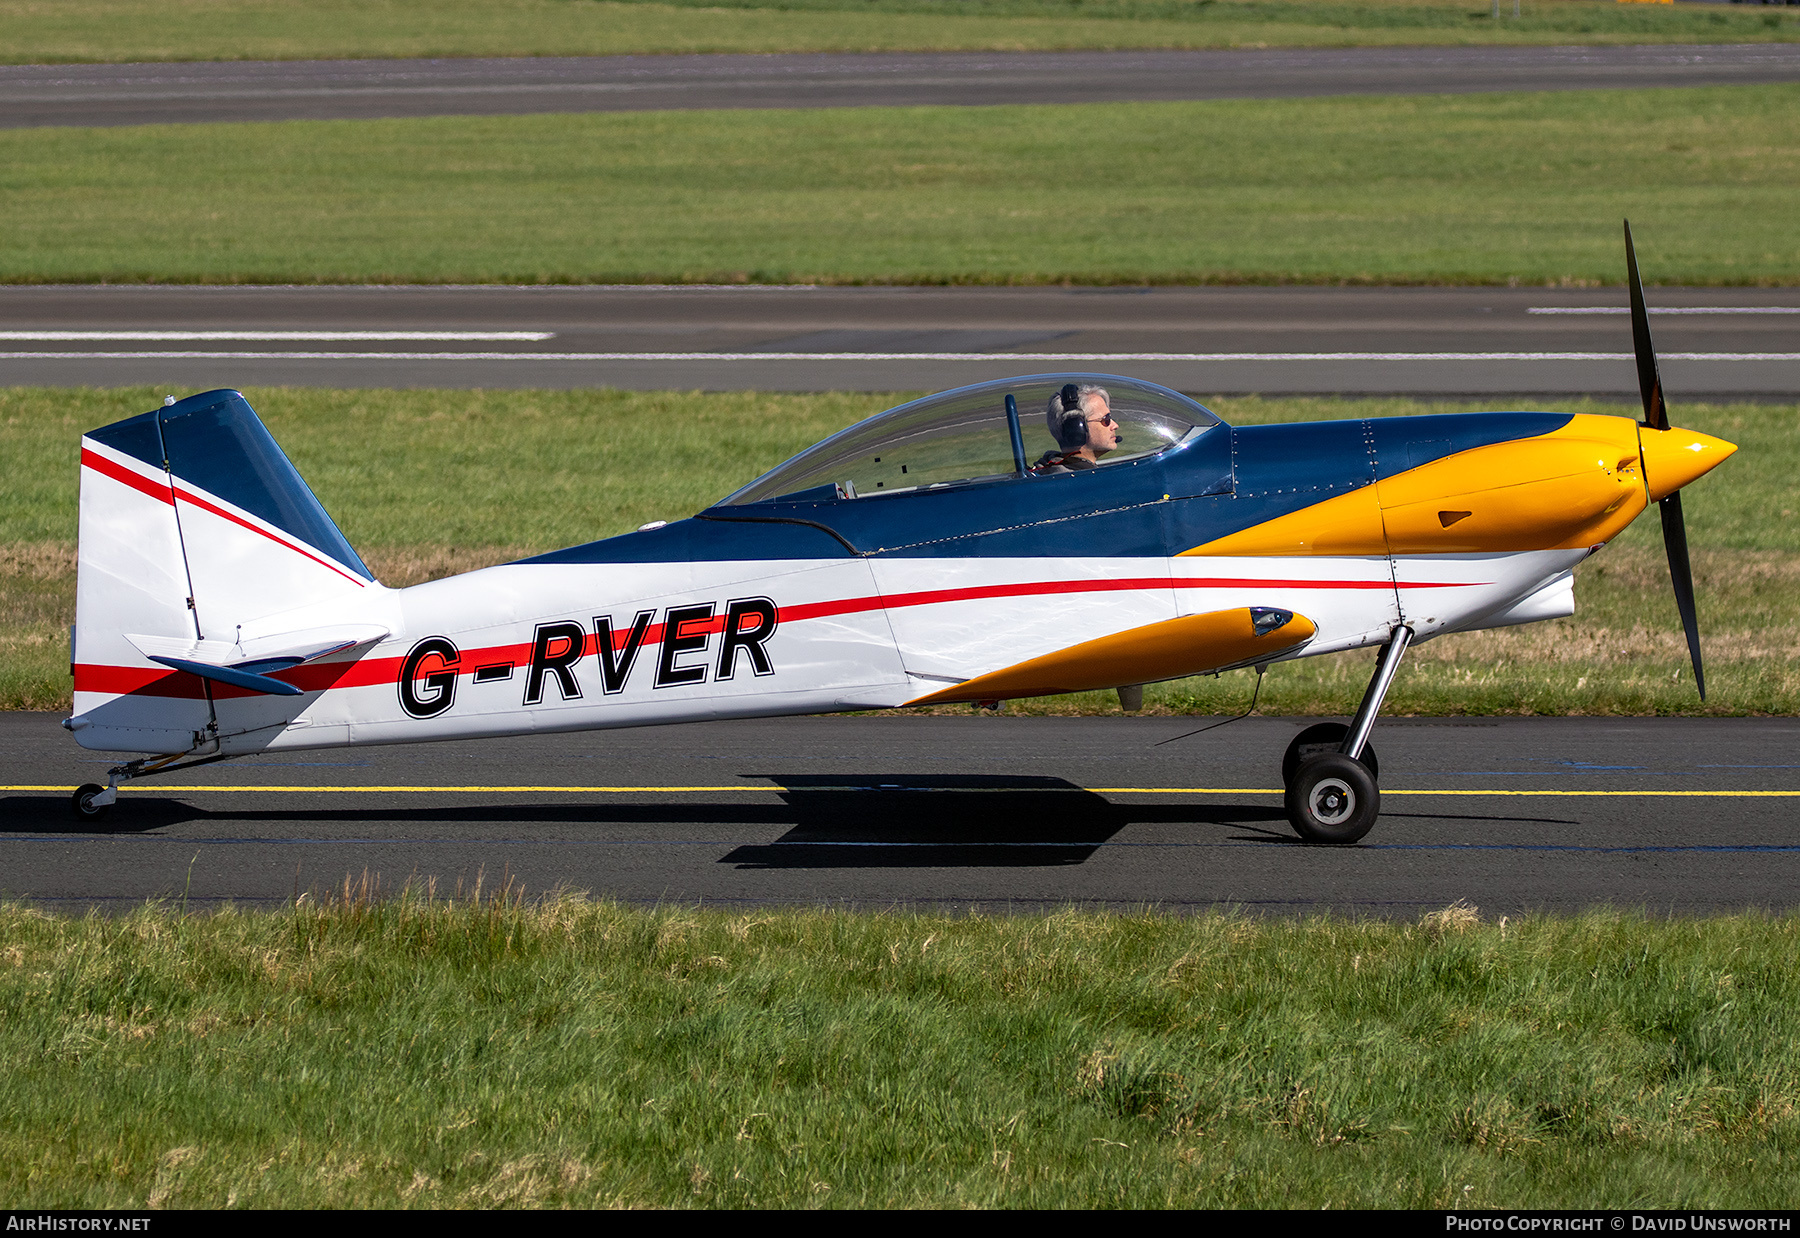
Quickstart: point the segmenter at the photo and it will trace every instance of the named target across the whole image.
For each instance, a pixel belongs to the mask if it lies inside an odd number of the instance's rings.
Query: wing
[[[1257,663],[1297,648],[1312,639],[1316,626],[1303,616],[1278,608],[1244,607],[1175,618],[1107,635],[1000,669],[914,699],[910,705],[988,700],[1054,694],[1160,681]]]

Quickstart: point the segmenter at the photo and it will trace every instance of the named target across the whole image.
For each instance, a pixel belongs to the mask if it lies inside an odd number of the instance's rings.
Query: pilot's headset
[[[1051,396],[1048,403],[1047,420],[1051,433],[1064,451],[1074,451],[1088,444],[1089,438],[1088,425],[1081,406],[1080,391],[1075,383],[1064,384],[1059,392]]]

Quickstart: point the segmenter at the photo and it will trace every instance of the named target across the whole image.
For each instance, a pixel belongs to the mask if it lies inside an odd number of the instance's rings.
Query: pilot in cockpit
[[[1032,468],[1033,473],[1044,474],[1095,468],[1099,457],[1117,448],[1121,443],[1117,422],[1111,417],[1108,393],[1098,385],[1068,383],[1049,399],[1046,416],[1047,426],[1061,449],[1045,453]]]

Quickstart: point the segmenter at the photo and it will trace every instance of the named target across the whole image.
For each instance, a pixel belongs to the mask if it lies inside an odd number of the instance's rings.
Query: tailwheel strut
[[[224,754],[186,760],[186,752],[168,755],[138,758],[113,767],[108,772],[108,785],[85,784],[75,790],[70,800],[70,810],[76,818],[86,821],[97,821],[107,816],[117,800],[119,787],[122,782],[164,773],[174,773],[201,765],[232,759],[237,754]]]
[[[1388,642],[1382,646],[1377,665],[1358,709],[1347,728],[1325,723],[1305,730],[1290,746],[1283,765],[1286,808],[1290,822],[1303,840],[1316,843],[1345,844],[1357,842],[1371,830],[1379,813],[1378,766],[1368,740],[1380,708],[1413,635],[1412,628],[1396,625]],[[1335,747],[1328,745],[1342,733]]]

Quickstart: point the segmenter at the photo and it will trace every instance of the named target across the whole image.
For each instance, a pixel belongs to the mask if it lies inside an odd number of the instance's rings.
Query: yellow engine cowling
[[[1587,547],[1608,541],[1644,510],[1647,500],[1636,422],[1619,417],[1580,415],[1550,434],[1473,448],[1385,478],[1376,484],[1389,546],[1395,554],[1494,552]]]
[[[1203,555],[1309,555],[1442,554],[1588,548],[1610,541],[1649,505],[1705,473],[1735,451],[1735,445],[1691,430],[1650,431],[1630,418],[1575,414],[1565,426],[1546,434],[1468,449],[1386,477],[1374,485],[1308,507],[1185,552]]]

